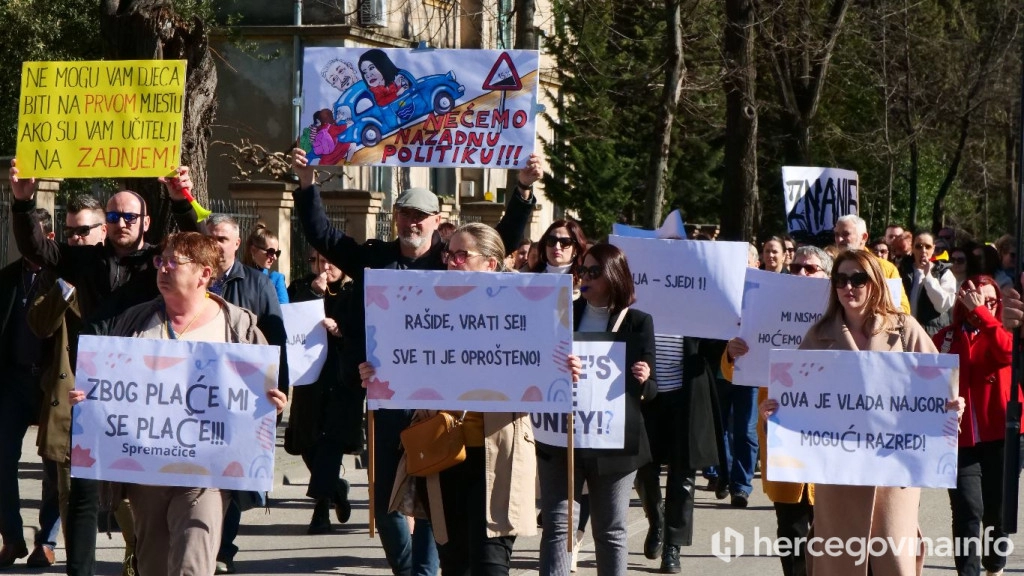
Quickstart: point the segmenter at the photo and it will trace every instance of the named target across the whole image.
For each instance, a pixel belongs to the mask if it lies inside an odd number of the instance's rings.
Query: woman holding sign
[[[923,567],[923,551],[915,544],[920,533],[917,518],[921,489],[912,487],[862,486],[815,484],[813,534],[817,542],[817,551],[808,545],[808,572],[817,575],[840,576],[901,576],[920,575]],[[850,249],[839,254],[834,263],[829,301],[823,317],[808,330],[799,349],[935,353],[936,349],[928,335],[916,320],[893,307],[883,273],[874,255],[863,249]],[[893,543],[882,550],[865,551],[866,558],[854,554],[833,555],[825,553],[822,543],[836,537],[844,543],[844,550],[849,550],[847,543],[877,538]],[[760,409],[766,420],[779,409],[775,398],[762,403]],[[962,399],[948,401],[946,410],[962,407]]]
[[[462,420],[466,457],[462,462],[421,479],[407,475],[404,455],[399,467],[391,499],[391,509],[396,510],[413,500],[426,506],[437,546],[443,576],[508,576],[515,537],[536,534],[535,495],[536,457],[532,427],[527,413],[497,412],[458,412],[451,413]],[[456,230],[442,255],[449,270],[480,272],[505,272],[505,247],[494,228],[478,223],[469,223]],[[365,361],[359,368],[364,385],[376,375],[373,365]],[[433,415],[432,411],[418,410],[412,419],[414,424]],[[418,492],[425,483],[426,493]]]
[[[982,565],[988,574],[1002,574],[1009,553],[1002,528],[1004,443],[1007,405],[1011,394],[1011,370],[1013,335],[1001,325],[1002,305],[1001,291],[991,276],[974,276],[966,280],[958,292],[952,324],[937,333],[933,340],[942,353],[958,354],[960,359],[960,394],[965,398],[965,413],[970,424],[963,427],[958,439],[957,486],[949,492],[952,515],[953,536],[960,542],[980,542],[980,547],[957,547],[955,562],[958,573],[962,575],[980,574]]]
[[[599,243],[587,251],[580,271],[582,298],[574,304],[574,327],[577,332],[610,332],[635,335],[636,345],[627,345],[626,360],[629,370],[626,375],[625,420],[625,441],[622,449],[583,449],[575,451],[575,493],[573,500],[567,496],[568,472],[567,449],[561,447],[537,444],[538,472],[543,489],[541,496],[543,531],[540,552],[540,576],[565,576],[569,573],[571,558],[566,550],[568,505],[579,498],[584,481],[589,489],[598,571],[602,575],[626,575],[628,557],[626,520],[634,479],[639,468],[651,461],[651,452],[640,407],[641,401],[653,398],[657,391],[653,368],[655,364],[655,345],[653,321],[650,315],[629,307],[635,301],[634,284],[625,256],[618,247]]]

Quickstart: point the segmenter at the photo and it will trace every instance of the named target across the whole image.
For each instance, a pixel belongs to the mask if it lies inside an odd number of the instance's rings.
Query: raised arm
[[[529,222],[536,203],[536,197],[532,194],[533,185],[542,175],[539,157],[535,154],[531,154],[527,166],[520,170],[514,192],[510,194],[505,213],[495,227],[501,238],[506,250],[506,254],[514,251],[523,234]]]

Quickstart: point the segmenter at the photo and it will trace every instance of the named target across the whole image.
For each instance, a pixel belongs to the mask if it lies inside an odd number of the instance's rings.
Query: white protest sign
[[[79,341],[75,388],[86,392],[86,400],[73,408],[71,469],[73,477],[166,486],[205,487],[253,491],[272,490],[277,412],[264,395],[268,389],[277,388],[279,348],[275,346],[134,338],[82,336]]]
[[[573,353],[581,359],[583,369],[578,383],[573,384],[574,448],[621,449],[625,441],[625,372],[626,342],[600,341],[573,341]],[[566,413],[547,412],[530,414],[536,440],[547,445],[563,447],[567,446],[568,417]]]
[[[613,223],[612,235],[642,238],[681,239],[688,239],[685,228],[685,224],[679,210],[673,210],[665,219],[662,225],[656,230],[647,230],[624,224],[617,223]]]
[[[886,279],[886,282],[891,299],[895,308],[900,309],[902,302],[902,296],[903,288],[902,279],[898,278],[893,279]]]
[[[828,301],[830,282],[826,279],[776,273],[755,269],[748,269],[743,299],[742,318],[739,335],[746,343],[749,349],[748,353],[736,359],[732,383],[747,386],[766,386],[768,381],[769,355],[770,349],[792,349],[798,347],[807,331],[821,316],[825,309]]]
[[[832,230],[837,219],[845,214],[858,214],[859,198],[859,180],[856,172],[837,168],[785,166],[782,171],[787,227],[790,233],[801,231],[814,235]]]
[[[566,359],[572,348],[571,276],[563,274],[518,274],[450,271],[367,270],[365,284],[367,360],[376,367],[376,374],[367,387],[368,408],[411,408],[467,410],[486,412],[568,412],[571,408],[571,381]]]
[[[772,350],[771,355],[769,397],[779,402],[779,410],[768,419],[767,454],[769,480],[867,486],[902,486],[952,488],[956,486],[957,466],[957,414],[944,408],[947,401],[957,395],[959,372],[958,355],[851,351]]]
[[[290,386],[307,385],[316,382],[325,363],[327,352],[327,333],[323,323],[325,317],[324,302],[318,299],[310,301],[280,305],[288,339],[286,351],[288,360]]]
[[[656,314],[656,333],[721,339],[728,339],[738,335],[744,281],[747,265],[748,246],[743,242],[720,242],[634,238],[612,235],[608,242],[623,250],[627,257],[634,281],[638,308]]]

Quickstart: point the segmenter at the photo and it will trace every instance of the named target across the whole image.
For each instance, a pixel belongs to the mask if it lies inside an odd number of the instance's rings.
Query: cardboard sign
[[[857,214],[859,205],[859,184],[857,172],[835,168],[804,167],[786,166],[782,170],[787,227],[790,233],[801,232],[813,235],[832,230],[839,217],[849,214]]]
[[[279,348],[274,346],[149,339],[82,336],[79,341],[75,388],[86,392],[86,400],[73,408],[71,469],[73,477],[166,486],[211,487],[236,490],[265,491],[272,490],[277,413],[264,394],[277,385]]]
[[[20,177],[81,178],[114,177],[156,177],[173,175],[180,164],[186,64],[184,60],[126,61],[23,62],[16,152]]]
[[[521,50],[383,49],[327,47],[305,48],[303,66],[304,127],[299,144],[315,165],[368,165],[495,168],[521,168],[526,165],[535,143],[539,57],[538,52]]]
[[[566,360],[572,349],[571,276],[563,274],[523,274],[445,271],[367,270],[365,284],[367,360],[376,367],[376,375],[367,388],[368,408],[417,408],[498,412],[568,412],[571,408],[571,379]]]
[[[768,480],[868,486],[902,486],[952,488],[957,484],[957,414],[945,409],[946,401],[957,396],[959,372],[958,355],[851,351],[772,350],[771,355],[769,397],[779,402],[779,410],[769,418],[767,434]]]

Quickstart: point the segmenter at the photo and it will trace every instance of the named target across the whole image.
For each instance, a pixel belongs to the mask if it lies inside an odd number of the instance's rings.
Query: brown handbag
[[[438,412],[432,416],[409,426],[399,434],[406,456],[406,469],[408,474],[414,476],[430,476],[464,461],[466,457],[464,429],[462,425],[465,412],[458,418],[446,412]]]

